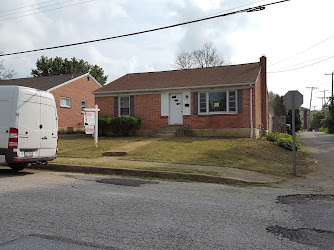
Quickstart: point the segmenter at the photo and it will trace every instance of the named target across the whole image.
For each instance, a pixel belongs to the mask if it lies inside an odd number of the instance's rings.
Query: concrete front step
[[[177,136],[184,136],[184,131],[187,130],[188,130],[188,128],[181,126],[177,126],[173,127],[168,127],[161,129],[156,130],[155,132],[155,136],[160,137]]]

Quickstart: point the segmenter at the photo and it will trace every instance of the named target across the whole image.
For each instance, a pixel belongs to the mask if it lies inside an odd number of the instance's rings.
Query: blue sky
[[[177,53],[200,48],[206,42],[211,41],[224,56],[229,57],[234,64],[256,62],[263,55],[267,55],[268,65],[268,90],[283,95],[290,90],[299,90],[304,96],[304,106],[309,108],[310,90],[305,87],[313,86],[320,87],[313,92],[312,106],[321,107],[322,90],[331,90],[331,77],[323,75],[334,70],[334,46],[334,32],[331,28],[333,18],[334,0],[291,0],[288,2],[269,6],[263,11],[240,14],[176,28],[137,36],[50,51],[3,57],[5,67],[16,70],[15,78],[28,77],[38,58],[42,55],[50,57],[60,56],[69,58],[74,57],[85,60],[92,64],[97,64],[103,68],[110,82],[127,73],[168,70],[172,69],[171,65]],[[38,0],[1,0],[0,5],[0,50],[7,53],[40,48],[107,37],[160,27],[228,11],[247,4],[243,8],[277,1],[275,0],[154,0],[60,0],[54,1]],[[331,93],[326,91],[327,96]]]

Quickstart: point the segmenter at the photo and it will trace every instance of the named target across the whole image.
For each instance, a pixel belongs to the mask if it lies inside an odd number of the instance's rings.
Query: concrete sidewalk
[[[97,159],[79,158],[60,158],[46,165],[34,165],[30,168],[37,169],[43,169],[60,171],[79,172],[83,173],[100,174],[121,175],[143,177],[149,177],[167,179],[180,179],[192,181],[206,182],[228,184],[258,184],[275,183],[281,181],[281,177],[261,173],[252,171],[226,167],[194,165],[152,162],[132,161],[120,160],[122,159],[111,157],[102,157]],[[64,160],[67,164],[63,164]]]

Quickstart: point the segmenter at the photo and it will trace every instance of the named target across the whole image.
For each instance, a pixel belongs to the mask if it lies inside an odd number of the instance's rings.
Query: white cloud
[[[330,28],[330,23],[334,2],[330,0],[323,0],[319,4],[312,0],[295,0],[271,6],[260,12],[244,13],[180,27],[141,35],[87,45],[8,57],[3,58],[7,68],[13,68],[17,73],[16,77],[25,77],[30,75],[31,68],[35,67],[36,59],[43,55],[50,57],[60,56],[69,58],[74,57],[85,60],[92,64],[97,64],[103,68],[111,81],[129,72],[139,72],[169,70],[176,54],[181,51],[189,51],[200,48],[205,41],[212,41],[219,51],[236,63],[256,62],[263,53],[267,56],[269,65],[290,56],[323,40],[334,34]],[[11,52],[47,47],[119,35],[168,25],[226,12],[233,8],[255,2],[251,0],[146,0],[139,1],[121,0],[96,0],[91,2],[43,13],[0,22],[0,51]],[[306,86],[319,85],[323,89],[330,89],[330,77],[322,75],[333,70],[334,59],[303,69],[284,73],[268,74],[268,88],[282,95],[292,88],[302,91],[305,95],[305,103],[309,103],[309,91]],[[284,62],[268,67],[269,72],[292,68],[310,62],[315,62],[314,59],[334,55],[332,48],[334,38]],[[2,0],[0,4],[1,11],[42,2],[44,1],[28,0],[23,2],[18,0]],[[316,102],[321,104],[320,93],[314,93]],[[270,0],[264,0],[251,6],[273,2]]]

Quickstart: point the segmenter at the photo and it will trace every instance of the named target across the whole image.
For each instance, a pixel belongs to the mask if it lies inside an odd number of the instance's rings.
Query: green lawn
[[[274,143],[259,139],[257,140],[245,138],[217,138],[195,137],[174,137],[157,141],[137,149],[129,153],[130,154],[121,158],[127,160],[174,163],[209,165],[245,169],[285,177],[291,176],[292,170],[292,152],[279,146]],[[99,138],[98,148],[94,148],[94,139],[89,135],[59,135],[59,157],[75,157],[96,158],[101,157],[103,152],[120,147],[132,142],[144,140],[146,138],[132,137],[103,137]],[[308,166],[311,162],[306,153],[303,149],[297,152],[297,171],[298,175],[302,175],[308,172]]]
[[[137,137],[119,137],[115,138],[107,137],[99,137],[98,142],[98,146],[96,149],[94,146],[94,139],[91,135],[79,134],[67,134],[63,135],[59,135],[58,148],[58,157],[89,158],[98,158],[102,156],[103,152],[118,148],[132,142],[139,141],[143,140],[143,138]]]

